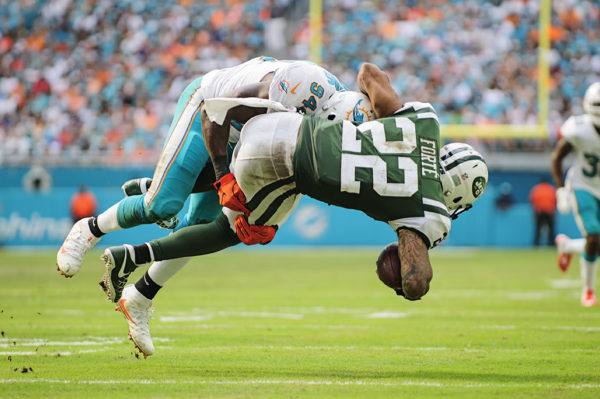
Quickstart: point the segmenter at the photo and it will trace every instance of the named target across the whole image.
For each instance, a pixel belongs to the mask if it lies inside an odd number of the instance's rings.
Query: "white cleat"
[[[121,311],[127,320],[129,328],[129,336],[138,350],[146,357],[154,354],[155,350],[150,333],[149,326],[149,319],[153,310],[152,307],[152,300],[146,298],[136,289],[134,285],[127,285],[124,289],[115,311]]]
[[[88,222],[92,218],[84,218],[75,223],[57,254],[57,266],[62,275],[66,277],[71,277],[77,273],[81,267],[85,254],[101,239],[93,235],[89,228]]]

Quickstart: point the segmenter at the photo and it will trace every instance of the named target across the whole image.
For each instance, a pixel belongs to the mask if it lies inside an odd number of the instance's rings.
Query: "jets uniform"
[[[245,125],[232,162],[233,172],[247,199],[247,206],[251,213],[248,219],[250,224],[280,226],[293,211],[301,195],[305,194],[329,204],[362,211],[376,220],[387,222],[395,231],[405,228],[418,232],[431,249],[445,239],[450,229],[450,218],[444,202],[439,172],[439,121],[431,104],[413,102],[406,104],[392,116],[363,123],[344,121],[330,121],[309,116],[302,117],[292,113],[279,113],[254,117]],[[238,213],[224,207],[231,226]]]

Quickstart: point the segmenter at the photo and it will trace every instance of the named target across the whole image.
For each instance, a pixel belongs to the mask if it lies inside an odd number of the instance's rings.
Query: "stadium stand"
[[[179,94],[189,80],[212,69],[235,65],[258,54],[297,59],[308,59],[308,1],[272,0],[242,1],[140,0],[105,1],[67,0],[0,0],[0,165],[30,164],[33,160],[46,164],[151,165],[156,161]],[[389,71],[395,88],[412,100],[432,101],[444,123],[485,124],[536,124],[536,85],[539,2],[522,0],[480,2],[475,0],[379,1],[336,0],[324,2],[323,63],[353,89],[359,64],[370,61]],[[553,3],[551,69],[550,137],[546,140],[509,141],[495,140],[484,142],[488,151],[547,151],[555,141],[557,128],[568,115],[582,112],[579,100],[590,83],[600,75],[600,5],[594,1],[561,0]]]

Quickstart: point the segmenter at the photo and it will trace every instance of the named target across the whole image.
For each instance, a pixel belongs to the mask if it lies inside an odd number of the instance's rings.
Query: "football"
[[[397,242],[392,242],[385,247],[381,252],[376,262],[377,268],[376,272],[380,280],[387,286],[395,290],[401,290],[402,286],[401,269],[401,263],[398,254],[398,246]]]

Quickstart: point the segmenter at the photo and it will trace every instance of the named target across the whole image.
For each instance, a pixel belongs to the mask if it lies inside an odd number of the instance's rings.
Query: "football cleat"
[[[152,300],[145,298],[142,294],[138,292],[134,285],[128,285],[123,290],[122,296],[115,310],[122,312],[128,322],[129,332],[129,337],[133,342],[136,348],[146,357],[154,354],[155,351],[149,329],[149,319],[152,315]]]
[[[107,301],[118,302],[121,297],[124,288],[127,282],[129,275],[138,267],[134,262],[134,250],[132,245],[124,244],[125,245],[107,248],[101,256],[105,266],[105,272],[103,278],[99,283],[106,294]]]
[[[157,221],[156,224],[160,227],[164,229],[168,229],[171,230],[176,228],[179,223],[179,220],[177,215],[176,215],[168,219]]]
[[[77,273],[81,266],[85,255],[101,238],[94,236],[90,230],[88,222],[92,218],[84,218],[75,223],[62,245],[57,254],[57,259],[56,263],[59,271],[66,277],[71,277]]]
[[[588,307],[597,306],[598,304],[597,298],[596,298],[594,290],[585,290],[582,294],[581,301],[581,305],[585,307]]]
[[[558,250],[558,257],[557,259],[559,268],[564,272],[568,270],[572,258],[572,254],[565,251],[565,247],[569,237],[564,234],[558,234],[555,239],[555,243]]]

